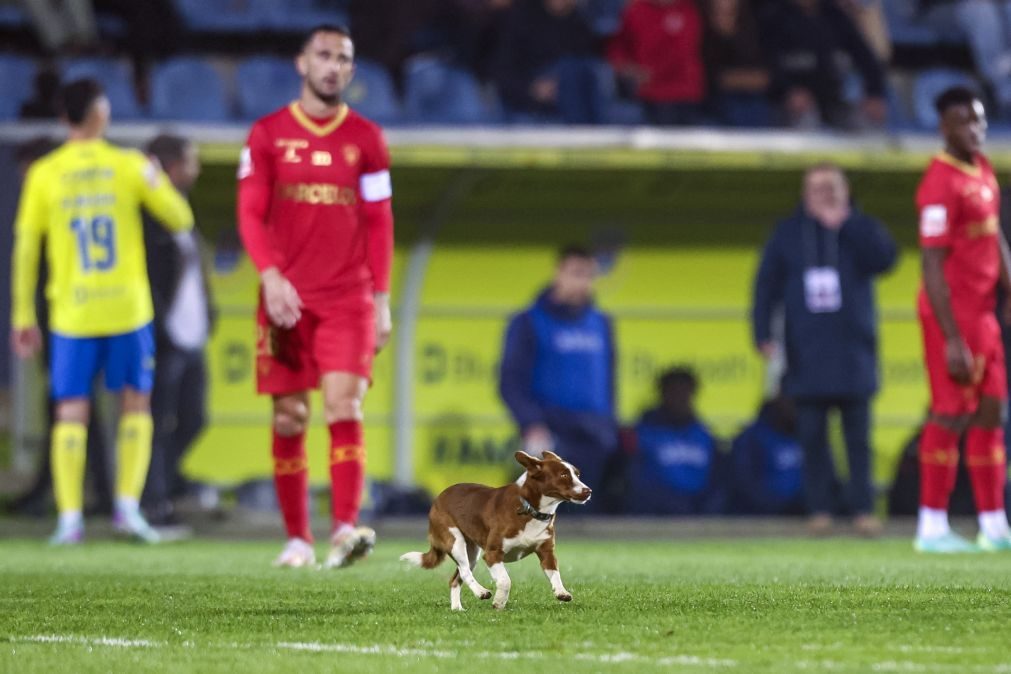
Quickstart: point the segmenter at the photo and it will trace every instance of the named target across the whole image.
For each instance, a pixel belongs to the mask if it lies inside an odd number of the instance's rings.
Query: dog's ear
[[[539,472],[541,468],[541,461],[533,456],[522,451],[517,451],[514,455],[518,463],[522,465],[526,470],[532,474]]]
[[[543,453],[543,458],[545,459],[557,461],[561,462],[564,460],[560,456],[549,450],[545,450]]]

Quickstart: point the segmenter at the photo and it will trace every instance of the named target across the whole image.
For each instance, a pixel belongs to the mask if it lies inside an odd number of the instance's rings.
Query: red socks
[[[967,432],[966,443],[966,462],[973,490],[977,511],[981,513],[1004,510],[1004,491],[1007,473],[1003,428],[987,428],[971,427]]]
[[[273,436],[274,481],[277,497],[289,538],[300,538],[309,542],[313,541],[310,527],[308,505],[308,465],[305,449],[305,433],[288,437],[278,435],[275,429]]]
[[[950,496],[956,480],[958,461],[958,434],[937,424],[929,422],[924,427],[921,438],[919,451],[921,472],[920,481],[920,506],[938,510],[947,510]]]
[[[329,424],[331,440],[330,462],[333,526],[335,530],[342,524],[353,525],[357,522],[364,484],[365,450],[363,440],[362,422],[354,420],[345,420]]]

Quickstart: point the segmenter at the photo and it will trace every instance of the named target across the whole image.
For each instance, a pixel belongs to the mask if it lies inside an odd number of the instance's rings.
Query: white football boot
[[[273,563],[273,566],[285,568],[298,568],[315,566],[316,562],[313,546],[308,542],[299,538],[290,538],[280,554]]]
[[[376,534],[373,529],[363,526],[353,528],[340,528],[331,538],[331,548],[324,566],[325,569],[342,568],[349,566],[355,562],[368,556],[374,548],[376,540]]]

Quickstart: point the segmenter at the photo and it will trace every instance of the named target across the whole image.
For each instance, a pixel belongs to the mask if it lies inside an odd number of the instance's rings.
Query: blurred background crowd
[[[501,124],[530,123],[700,125],[855,129],[932,129],[937,120],[931,104],[938,92],[955,83],[970,83],[985,93],[998,126],[1011,118],[1011,6],[1001,0],[417,0],[294,0],[284,3],[261,0],[23,0],[0,2],[0,78],[5,84],[0,119],[53,117],[53,95],[59,81],[87,75],[99,77],[108,91],[118,118],[215,122],[254,119],[290,99],[298,85],[289,57],[305,29],[324,21],[344,21],[355,34],[359,58],[357,80],[348,97],[358,110],[384,124]]]

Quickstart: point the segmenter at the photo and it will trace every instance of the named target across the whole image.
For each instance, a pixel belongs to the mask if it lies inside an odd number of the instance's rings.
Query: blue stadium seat
[[[37,66],[33,60],[16,55],[0,54],[0,80],[3,84],[3,94],[0,98],[0,120],[17,119],[22,103],[31,96]]]
[[[263,4],[263,0],[175,0],[176,6],[188,29],[200,33],[250,33],[261,29],[268,11]]]
[[[82,58],[67,60],[61,63],[60,72],[62,81],[66,82],[85,77],[93,78],[101,83],[110,102],[113,119],[126,120],[140,118],[144,115],[135,93],[131,66],[125,61],[102,58]]]
[[[229,104],[226,97],[226,85],[216,70],[207,62],[198,58],[181,57],[164,61],[153,70],[151,80],[151,111],[153,116],[162,119],[219,122],[230,118]]]
[[[273,57],[253,57],[242,62],[237,68],[236,79],[239,114],[243,119],[255,119],[267,114],[285,105],[299,96],[301,80],[295,69],[292,59]]]
[[[615,34],[620,27],[621,17],[627,0],[589,0],[586,11],[591,27],[596,34],[606,36]]]
[[[962,44],[966,41],[957,28],[944,32],[925,22],[919,17],[918,0],[883,0],[883,8],[886,22],[892,43],[897,46],[922,47],[927,47],[940,44]]]
[[[0,26],[7,29],[28,28],[30,23],[29,18],[23,7],[16,3],[0,3]]]
[[[499,121],[500,117],[493,105],[482,94],[481,87],[473,75],[459,68],[454,67],[437,58],[420,57],[411,60],[406,67],[405,80],[405,111],[410,122],[436,124],[478,124]]]
[[[279,32],[303,32],[321,24],[329,24],[348,25],[348,15],[346,11],[335,7],[333,2],[322,2],[318,0],[287,0],[283,2],[270,3],[265,9],[264,24],[268,30],[275,30]]]
[[[399,102],[396,95],[392,78],[383,66],[368,60],[362,59],[356,61],[356,75],[345,93],[345,101],[359,113],[380,124],[395,124],[401,120],[402,116]]]
[[[979,87],[975,80],[967,73],[956,70],[941,68],[925,70],[919,74],[913,84],[912,93],[912,107],[915,120],[920,127],[926,129],[935,129],[938,124],[938,116],[934,107],[935,98],[946,89],[953,86],[966,86],[978,92]]]

